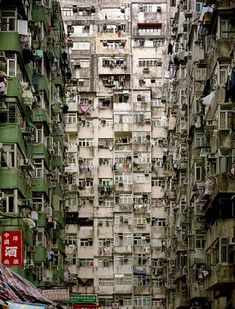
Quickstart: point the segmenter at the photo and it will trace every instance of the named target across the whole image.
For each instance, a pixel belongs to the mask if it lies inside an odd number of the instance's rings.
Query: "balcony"
[[[209,275],[206,279],[206,283],[205,286],[207,290],[216,288],[217,286],[226,285],[230,285],[235,284],[235,264],[224,264],[220,263],[212,267],[211,271]]]
[[[36,263],[47,262],[47,248],[43,246],[37,246],[35,250],[34,258],[34,262]]]
[[[46,122],[48,126],[49,124],[48,111],[44,109],[39,107],[40,108],[34,108],[32,111],[32,118],[33,122]]]
[[[11,51],[21,51],[21,45],[18,32],[15,32],[8,31],[4,32],[0,32],[0,50]]]
[[[231,42],[231,38],[225,39],[227,38],[221,38],[216,41],[216,58],[220,59],[229,58],[230,60],[231,56],[232,47]]]
[[[21,193],[25,199],[31,199],[32,197],[31,193],[29,180],[26,178],[24,173],[20,170],[18,170],[14,168],[1,168],[0,171],[0,189],[18,189]]]
[[[7,80],[8,81],[7,94],[8,97],[12,97],[17,98],[17,99],[20,103],[23,110],[25,110],[25,105],[24,107],[23,102],[22,93],[23,95],[22,87],[19,81],[19,78],[17,77],[8,77]]]
[[[47,29],[48,29],[49,23],[47,11],[47,8],[41,5],[42,6],[38,6],[36,4],[33,8],[32,13],[32,21],[37,22],[43,22],[46,28]]]
[[[35,192],[45,192],[48,196],[49,194],[49,184],[47,179],[43,178],[33,178],[32,181],[32,191]]]
[[[224,174],[219,174],[214,176],[213,179],[215,179],[213,183],[212,192],[212,194],[208,195],[208,199],[206,203],[205,207],[208,212],[209,208],[212,208],[218,198],[223,197],[225,196],[223,195],[233,195],[235,191],[235,183],[234,178],[233,176],[229,174],[223,173]]]
[[[151,267],[149,266],[134,266],[134,267],[133,271],[134,275],[150,275],[151,273]]]
[[[32,144],[32,156],[35,157],[43,157],[45,161],[47,166],[49,166],[49,158],[48,154],[47,149],[44,144]]]
[[[125,245],[121,243],[117,244],[115,244],[114,247],[113,252],[117,254],[122,253],[132,253],[132,246],[130,245]]]
[[[132,190],[132,184],[128,184],[118,183],[119,184],[115,184],[114,188],[116,192],[131,192]]]
[[[132,294],[132,286],[128,285],[114,285],[114,293],[117,294],[128,294],[126,293]],[[120,307],[123,308],[125,307]],[[129,306],[128,307],[129,309]]]
[[[124,131],[125,132],[132,131],[132,124],[128,123],[114,123],[114,131],[120,132]]]
[[[47,224],[47,215],[44,213],[38,213],[38,216],[37,227],[43,227],[45,228]]]
[[[149,286],[139,285],[141,286],[134,286],[134,294],[138,294],[151,295],[152,291],[151,287]]]

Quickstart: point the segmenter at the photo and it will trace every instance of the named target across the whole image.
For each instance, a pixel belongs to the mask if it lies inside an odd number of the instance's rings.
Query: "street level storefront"
[[[42,292],[39,290],[31,283],[16,273],[12,271],[6,266],[0,265],[0,300],[4,302],[9,309],[18,309],[22,308],[27,309],[24,307],[30,305],[35,307],[34,303],[41,308],[39,309],[44,309],[41,307],[49,306],[54,307],[57,305],[52,301],[43,296]],[[16,304],[20,305],[17,308]],[[15,303],[15,306],[12,304]]]

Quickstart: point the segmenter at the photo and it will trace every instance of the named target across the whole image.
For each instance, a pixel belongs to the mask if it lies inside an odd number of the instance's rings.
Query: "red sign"
[[[2,264],[6,266],[22,266],[22,231],[2,231],[1,252],[1,258]]]
[[[73,307],[73,309],[95,309],[98,307],[94,304],[74,304]]]

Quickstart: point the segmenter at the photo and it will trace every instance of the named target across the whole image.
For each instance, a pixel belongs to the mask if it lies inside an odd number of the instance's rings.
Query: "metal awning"
[[[39,289],[30,282],[18,274],[12,271],[7,267],[0,265],[0,299],[5,302],[9,301],[18,302],[35,303],[39,303],[51,305],[57,305],[51,301],[44,296]]]

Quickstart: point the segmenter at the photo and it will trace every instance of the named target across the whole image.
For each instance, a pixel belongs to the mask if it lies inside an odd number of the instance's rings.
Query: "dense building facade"
[[[82,294],[97,294],[97,300],[102,308],[166,308],[166,293],[165,227],[167,223],[164,200],[164,167],[167,151],[167,121],[165,115],[165,107],[162,97],[162,89],[166,67],[164,52],[167,48],[166,38],[167,32],[167,3],[163,1],[118,1],[114,3],[110,1],[61,1],[62,13],[70,47],[70,55],[73,66],[73,76],[71,82],[67,87],[67,97],[68,111],[65,129],[68,146],[65,182],[68,189],[65,196],[66,210],[66,234],[67,242],[66,251],[68,266],[67,281],[74,285],[73,291]]]
[[[167,106],[168,117],[171,121],[168,132],[169,157],[167,162],[169,171],[167,183],[167,188],[171,188],[172,199],[168,200],[168,216],[170,222],[167,235],[168,281],[168,302],[169,308],[235,308],[235,285],[235,239],[234,192],[235,188],[234,169],[234,40],[235,36],[234,19],[235,7],[233,1],[200,1],[193,4],[185,1],[179,3],[174,17],[171,21],[171,34],[168,51],[169,63],[169,74]]]
[[[64,97],[64,91],[65,79],[69,77],[69,69],[59,2],[53,1],[20,1],[9,0],[0,2],[0,65],[1,69],[0,94],[0,150],[1,154],[0,177],[0,231],[22,231],[23,239],[22,251],[23,255],[23,264],[13,268],[17,272],[38,285],[44,286],[53,284],[59,285],[63,282],[64,246],[63,240],[64,220],[63,185],[63,160],[65,148],[64,141],[64,129],[63,120],[66,109]],[[8,267],[9,263],[6,257],[2,262]]]

